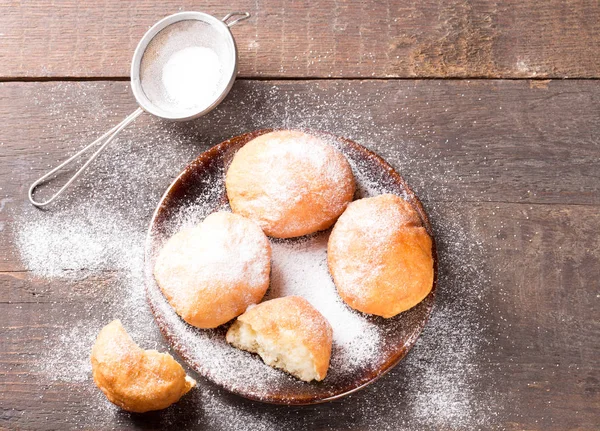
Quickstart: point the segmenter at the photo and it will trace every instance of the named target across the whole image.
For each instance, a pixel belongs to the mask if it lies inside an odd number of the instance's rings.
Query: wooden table
[[[115,0],[45,2],[4,0],[0,20],[0,410],[0,428],[13,429],[215,429],[598,430],[600,425],[600,7],[598,1],[395,1],[229,2],[123,2]],[[145,306],[139,271],[144,231],[160,195],[185,164],[207,148],[243,131],[278,126],[322,129],[350,137],[382,155],[400,171],[421,198],[434,224],[441,258],[439,291],[432,319],[416,346],[398,367],[370,387],[345,399],[319,406],[287,408],[245,401],[199,378],[199,388],[166,411],[134,416],[112,408],[91,382],[87,354],[100,326],[120,317],[142,347],[168,350]],[[208,116],[186,124],[169,124],[145,115],[129,127],[62,200],[43,211],[32,208],[25,196],[30,182],[136,108],[128,83],[129,62],[135,45],[148,27],[163,16],[181,10],[202,10],[220,17],[233,10],[248,10],[254,17],[233,29],[240,52],[240,76],[227,100]]]

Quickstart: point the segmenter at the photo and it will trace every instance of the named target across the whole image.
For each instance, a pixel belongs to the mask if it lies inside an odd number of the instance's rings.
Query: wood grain
[[[592,80],[552,81],[531,86],[528,81],[457,80],[291,81],[238,81],[225,103],[206,117],[187,124],[165,123],[146,115],[135,121],[58,204],[42,214],[26,203],[25,191],[32,180],[136,108],[126,82],[3,83],[0,87],[0,320],[0,428],[17,429],[127,428],[158,429],[231,429],[262,420],[278,429],[473,429],[468,425],[419,422],[415,418],[414,383],[434,361],[424,353],[448,337],[431,325],[405,360],[381,381],[351,397],[321,406],[289,409],[244,401],[202,381],[194,393],[166,412],[140,416],[114,412],[79,366],[71,377],[68,361],[86,361],[87,332],[114,318],[147,320],[147,332],[137,335],[146,347],[167,348],[146,309],[125,313],[118,287],[128,273],[111,265],[92,271],[87,268],[63,268],[70,276],[50,279],[42,277],[18,244],[24,225],[76,209],[113,206],[124,222],[142,236],[161,193],[185,164],[204,149],[240,132],[272,126],[299,126],[331,131],[352,138],[379,153],[400,171],[421,198],[433,222],[441,258],[439,291],[434,317],[468,299],[475,352],[464,359],[464,370],[470,370],[470,414],[486,416],[483,428],[517,430],[596,430],[599,422],[600,389],[598,284],[600,265],[600,137],[596,126],[600,119],[600,91]],[[79,346],[57,352],[51,350],[65,336]],[[394,396],[394,408],[383,409]],[[83,350],[82,358],[69,356]]]
[[[209,115],[189,123],[169,123],[144,115],[125,131],[72,189],[66,202],[70,205],[89,201],[91,196],[128,198],[127,193],[139,193],[138,202],[156,202],[161,192],[187,163],[204,150],[228,138],[248,131],[271,127],[304,127],[328,131],[350,138],[376,151],[397,169],[427,205],[428,201],[547,203],[600,205],[600,131],[588,125],[600,123],[600,91],[593,81],[550,81],[545,88],[531,88],[526,81],[378,81],[238,81],[226,101]],[[126,82],[86,82],[50,83],[5,83],[0,86],[0,116],[5,120],[0,125],[0,164],[0,182],[3,194],[0,215],[4,235],[0,236],[0,247],[11,249],[9,238],[14,227],[13,215],[33,211],[24,199],[30,183],[116,123],[136,107]],[[133,162],[144,165],[147,178],[155,188],[136,192],[140,179],[129,167]],[[9,253],[0,263],[0,271],[24,270],[18,256]],[[112,185],[116,190],[96,188],[99,179]],[[40,192],[48,197],[50,188]],[[116,162],[118,170],[110,173]],[[172,163],[160,162],[163,157]],[[138,220],[143,226],[148,220]]]
[[[600,3],[588,0],[548,1],[542,5],[533,1],[407,1],[386,0],[377,2],[328,0],[287,2],[238,0],[225,4],[215,1],[141,1],[124,3],[118,0],[100,0],[92,2],[65,0],[58,2],[5,0],[0,21],[0,78],[69,77],[127,77],[132,54],[137,42],[150,26],[164,16],[183,10],[200,10],[220,17],[233,10],[250,11],[254,17],[233,28],[240,52],[240,75],[246,77],[296,78],[325,77],[424,77],[555,78],[600,77]]]
[[[488,311],[477,316],[477,323],[488,341],[466,365],[478,369],[473,397],[490,406],[495,415],[493,424],[500,429],[523,430],[596,430],[597,426],[600,385],[599,348],[600,322],[594,317],[598,314],[596,281],[600,275],[600,244],[596,233],[600,225],[599,208],[574,205],[531,205],[515,203],[490,203],[472,204],[467,208],[451,203],[436,203],[432,216],[436,219],[442,252],[450,252],[455,238],[447,226],[457,223],[464,225],[469,234],[484,240],[483,250],[466,252],[465,260],[479,261],[485,255],[485,264],[478,276],[488,280],[482,295]],[[411,407],[404,395],[410,393],[412,369],[402,363],[381,381],[351,397],[329,404],[299,409],[289,409],[254,403],[224,393],[202,380],[199,390],[166,412],[141,416],[113,413],[90,381],[69,382],[52,375],[57,365],[46,366],[45,346],[53,346],[53,340],[84,324],[97,325],[98,317],[108,322],[115,315],[107,290],[118,273],[85,280],[50,282],[37,279],[27,274],[16,283],[12,275],[0,275],[0,290],[6,295],[11,291],[11,303],[1,302],[0,309],[3,317],[0,335],[0,427],[29,429],[63,429],[76,427],[106,429],[134,426],[145,429],[170,428],[225,429],[224,425],[211,424],[203,406],[207,398],[216,398],[253,417],[266,417],[289,429],[368,429],[383,418],[392,423],[402,424],[402,418],[411,417]],[[441,268],[443,281],[437,302],[438,310],[456,299],[453,292],[464,280],[457,269],[447,265]],[[386,405],[389,394],[397,394],[397,408],[385,413],[374,406]],[[422,339],[408,356],[419,353],[420,344],[441,336],[426,329]],[[44,291],[43,298],[32,298],[31,291]],[[159,349],[168,348],[155,333]],[[69,352],[62,352],[65,360],[70,359]],[[148,332],[154,333],[156,328],[149,325]]]

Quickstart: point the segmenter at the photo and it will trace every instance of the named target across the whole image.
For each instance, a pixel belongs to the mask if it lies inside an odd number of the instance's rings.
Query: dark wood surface
[[[600,7],[598,2],[3,2],[0,19],[0,429],[598,430],[600,426]],[[135,262],[140,262],[141,242],[158,198],[184,165],[207,148],[237,134],[266,127],[306,127],[345,135],[378,153],[400,172],[420,197],[434,225],[440,255],[440,281],[432,319],[411,353],[390,373],[372,386],[348,398],[320,406],[285,408],[242,400],[200,379],[199,387],[170,410],[135,416],[111,408],[91,381],[85,363],[96,330],[114,318],[121,318],[144,348],[168,349],[141,298],[125,294],[136,283]],[[203,10],[218,15],[247,9],[256,16],[233,29],[240,49],[241,75],[225,102],[209,115],[187,124],[167,123],[144,114],[119,137],[62,200],[44,212],[35,209],[25,199],[30,182],[137,108],[126,81],[130,58],[138,39],[156,19],[178,10]],[[30,254],[40,248],[29,233],[34,226],[61,234],[54,221],[68,233],[71,216],[84,230],[110,237],[110,229],[131,235],[131,266],[106,253],[106,259],[53,261],[53,254],[62,254],[56,244],[47,251],[47,260]],[[102,217],[88,215],[106,211],[109,233],[102,230]],[[126,252],[121,245],[103,244],[109,251]],[[412,78],[412,79],[331,79],[331,78]],[[554,77],[593,79],[539,80]]]
[[[484,429],[597,430],[600,398],[598,280],[600,276],[599,148],[597,124],[600,118],[598,85],[593,81],[550,81],[543,89],[526,81],[341,81],[238,81],[226,103],[208,116],[187,124],[169,124],[145,115],[132,125],[58,206],[47,211],[59,214],[93,199],[98,206],[108,203],[127,210],[129,204],[147,207],[122,216],[143,234],[157,199],[179,170],[199,152],[234,134],[267,126],[308,126],[345,134],[377,151],[402,173],[423,200],[436,229],[441,257],[438,312],[468,298],[457,312],[468,313],[478,330],[466,334],[478,342],[463,365],[478,370],[468,388],[474,416],[488,410]],[[24,264],[17,241],[23,221],[42,220],[25,200],[26,187],[32,179],[135,107],[126,82],[73,82],[65,83],[6,83],[0,86],[1,185],[3,195],[9,198],[0,214],[2,224],[0,273],[2,320],[0,359],[0,425],[10,428],[39,429],[188,426],[227,429],[227,421],[220,422],[201,408],[206,391],[219,400],[218,415],[249,415],[248,424],[264,416],[277,425],[293,427],[288,416],[298,418],[297,429],[370,429],[373,424],[412,429],[472,429],[477,423],[452,420],[429,423],[416,419],[412,428],[409,402],[415,356],[427,366],[429,348],[449,335],[433,324],[404,361],[380,382],[350,398],[321,406],[290,409],[247,402],[201,382],[202,390],[165,413],[140,417],[110,412],[90,380],[70,381],[68,377],[52,378],[53,368],[45,367],[46,351],[74,327],[125,315],[106,294],[125,272],[117,268],[92,271],[81,268],[64,268],[76,276],[49,280]],[[142,163],[150,180],[139,180],[126,168],[132,163]],[[397,409],[381,411],[376,406],[390,406],[389,397],[396,397]],[[167,347],[151,324],[159,350]],[[120,180],[110,178],[115,172],[122,177],[122,192],[113,188]],[[57,357],[73,361],[67,350]],[[446,373],[453,368],[436,366],[436,370]],[[161,159],[177,157],[165,166]],[[232,428],[244,425],[231,421]]]
[[[181,10],[201,10],[221,17],[234,10],[250,11],[255,17],[234,28],[240,52],[240,74],[246,77],[490,77],[498,78],[547,77],[600,77],[600,4],[594,0],[552,0],[542,3],[530,0],[489,1],[437,0],[409,1],[354,1],[332,0],[304,1],[262,1],[238,0],[226,3],[219,1],[140,1],[100,0],[83,3],[77,0],[63,0],[59,2],[4,0],[0,20],[0,77],[127,77],[134,47],[146,30],[162,17]]]

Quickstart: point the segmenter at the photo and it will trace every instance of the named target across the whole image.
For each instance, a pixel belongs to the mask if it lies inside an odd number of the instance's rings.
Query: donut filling
[[[266,336],[254,330],[251,325],[237,320],[227,332],[227,341],[234,346],[239,349],[253,353],[257,353],[267,365],[280,369],[304,381],[309,382],[313,380],[322,380],[325,376],[319,376],[316,370],[313,356],[309,350],[301,343],[294,339],[294,334],[281,328],[278,338]]]

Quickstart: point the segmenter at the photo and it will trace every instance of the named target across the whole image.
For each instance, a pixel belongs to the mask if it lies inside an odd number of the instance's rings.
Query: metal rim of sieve
[[[131,64],[131,88],[138,105],[146,112],[161,118],[173,121],[186,121],[194,119],[206,114],[216,107],[227,95],[232,87],[238,70],[237,49],[234,38],[229,28],[250,15],[246,13],[231,13],[221,20],[202,12],[189,11],[174,14],[164,18],[156,23],[147,31],[138,44],[134,52]],[[220,93],[215,98],[211,104],[205,107],[200,111],[192,113],[170,112],[157,106],[148,98],[143,89],[140,77],[140,70],[142,59],[150,43],[162,30],[175,23],[187,20],[197,20],[208,24],[222,34],[228,46],[231,57],[229,70],[224,72],[229,73],[229,80]],[[228,19],[237,15],[243,15],[243,17],[227,23]]]

